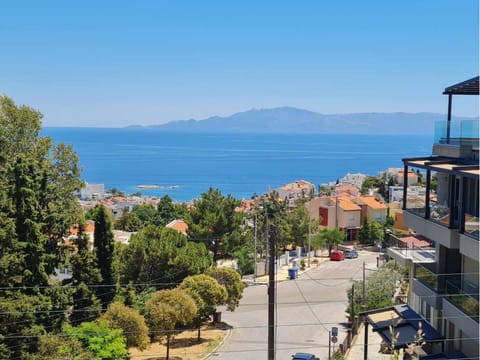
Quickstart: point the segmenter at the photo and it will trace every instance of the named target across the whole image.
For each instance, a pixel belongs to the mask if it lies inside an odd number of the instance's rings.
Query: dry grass
[[[223,323],[214,325],[210,324],[202,326],[200,343],[197,342],[197,330],[189,331],[185,331],[177,335],[170,344],[170,360],[199,360],[203,359],[222,342],[228,331],[229,327]],[[148,349],[141,351],[136,348],[130,348],[129,352],[132,360],[165,360],[166,352],[166,347],[164,342],[154,342]]]

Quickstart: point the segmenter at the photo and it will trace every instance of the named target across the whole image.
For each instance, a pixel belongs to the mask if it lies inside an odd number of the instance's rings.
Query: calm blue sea
[[[334,181],[348,173],[359,172],[374,175],[389,167],[402,167],[401,158],[427,155],[431,154],[433,135],[349,135],[325,134],[220,134],[164,132],[152,129],[126,128],[44,128],[41,135],[53,137],[53,141],[71,144],[79,156],[83,179],[90,183],[104,183],[106,188],[118,188],[130,194],[140,190],[143,195],[160,196],[167,194],[177,201],[186,201],[198,197],[210,187],[218,188],[224,195],[230,194],[237,198],[250,198],[254,193],[261,194],[268,190],[296,180],[303,179],[318,184]],[[175,189],[137,189],[139,184],[156,185],[164,187],[175,186]]]

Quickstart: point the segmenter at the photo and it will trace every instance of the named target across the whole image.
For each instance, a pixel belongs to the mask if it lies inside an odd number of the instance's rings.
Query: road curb
[[[215,353],[223,346],[225,342],[229,337],[233,328],[234,327],[230,327],[229,329],[228,327],[227,333],[219,344],[205,356],[202,360],[206,360]]]

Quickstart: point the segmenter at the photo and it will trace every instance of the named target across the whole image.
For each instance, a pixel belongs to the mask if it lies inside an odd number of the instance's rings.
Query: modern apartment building
[[[403,159],[404,169],[403,213],[405,226],[430,240],[434,246],[430,253],[424,249],[410,249],[406,252],[394,247],[388,249],[388,254],[398,261],[411,266],[409,305],[445,337],[445,352],[455,351],[469,359],[477,359],[479,355],[479,163],[479,135],[478,120],[457,122],[452,121],[453,96],[479,95],[479,76],[471,79],[446,88],[443,94],[448,95],[448,117],[444,123],[435,125],[435,139],[431,156]],[[409,201],[406,189],[408,182],[407,175],[409,171],[419,169],[426,177],[424,201]]]

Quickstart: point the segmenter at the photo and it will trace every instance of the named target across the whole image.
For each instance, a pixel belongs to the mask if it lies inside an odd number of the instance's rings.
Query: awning
[[[404,348],[413,343],[420,333],[422,334],[421,338],[423,342],[436,342],[444,340],[444,337],[439,333],[425,320],[417,313],[406,304],[402,304],[387,308],[363,312],[368,322],[372,327],[372,330],[377,332],[387,344],[392,344],[392,336],[395,336],[395,349]]]
[[[480,95],[479,86],[479,76],[476,76],[476,77],[448,87],[444,90],[443,94],[448,95]]]
[[[439,156],[432,156],[428,157],[408,158],[401,159],[405,165],[416,168],[428,169],[435,172],[451,174],[472,178],[478,178],[480,175],[480,168],[478,162],[473,160],[471,161],[467,160],[450,158]]]

